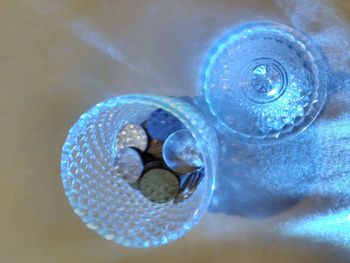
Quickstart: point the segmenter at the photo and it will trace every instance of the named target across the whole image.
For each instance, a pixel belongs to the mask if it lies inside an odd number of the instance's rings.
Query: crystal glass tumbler
[[[205,109],[209,109],[210,115],[215,117],[216,129],[225,135],[250,143],[274,143],[280,140],[297,134],[305,129],[317,117],[325,102],[327,87],[327,67],[322,55],[312,41],[302,33],[282,24],[271,22],[256,22],[237,27],[227,33],[216,41],[206,57],[200,83],[200,90],[204,99]]]
[[[196,225],[206,210],[211,199],[215,181],[215,173],[217,162],[217,143],[215,133],[207,124],[200,112],[185,101],[170,97],[138,95],[127,95],[113,98],[98,104],[83,114],[71,128],[62,150],[61,173],[65,193],[74,211],[88,227],[107,239],[126,246],[135,247],[147,247],[163,245],[177,239],[182,236]],[[192,196],[181,202],[155,203],[148,200],[131,184],[126,180],[114,174],[115,143],[118,132],[129,123],[141,125],[152,112],[159,109],[172,114],[190,131],[203,158],[203,167],[205,171],[205,175],[198,188]]]

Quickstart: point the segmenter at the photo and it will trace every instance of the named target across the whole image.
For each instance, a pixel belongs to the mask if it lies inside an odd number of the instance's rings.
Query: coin
[[[205,174],[204,172],[204,168],[200,168],[187,176],[186,180],[184,182],[181,186],[179,191],[174,201],[175,204],[179,203],[189,198],[195,192],[203,178]]]
[[[130,182],[129,185],[133,188],[137,190],[140,190],[139,180],[134,181],[136,182]]]
[[[165,203],[170,201],[174,199],[177,194],[179,190],[179,180],[176,175],[167,170],[163,169],[152,169],[145,173],[140,180],[140,189],[142,194],[149,200],[156,203]]]
[[[140,155],[137,151],[137,150],[130,148],[129,148],[118,149],[118,153],[114,160],[114,167],[113,172],[115,176],[120,177],[129,182],[129,183],[133,183],[136,182],[141,175],[143,170],[143,163]]]
[[[145,123],[145,129],[146,127],[148,133],[152,139],[159,141],[165,141],[168,136],[174,132],[178,130],[183,129],[184,127],[183,123],[178,120],[175,116],[168,112],[161,109],[157,109],[152,113],[151,114]]]
[[[186,174],[190,173],[203,166],[202,156],[198,148],[197,149],[196,143],[190,132],[186,128],[181,130],[177,131],[168,137],[163,146],[163,157],[164,161],[169,168],[174,171],[180,174]]]
[[[153,169],[165,169],[165,167],[163,163],[164,162],[158,161],[152,161],[150,162],[145,165],[144,164],[143,174],[144,174]]]
[[[151,162],[156,161],[158,160],[153,157],[153,156],[146,152],[142,152],[141,154],[140,152],[140,155],[143,161],[144,166],[145,165]]]
[[[134,124],[127,124],[120,130],[118,134],[116,143],[117,150],[130,147],[135,148],[141,151],[145,151],[148,145],[148,137],[146,131],[141,126]]]
[[[165,169],[163,162],[159,161],[151,161],[144,165],[144,167],[142,173],[143,174],[147,173],[150,170],[158,168],[161,169]],[[140,177],[138,180],[132,183],[129,183],[129,185],[135,189],[140,190]]]
[[[163,143],[164,142],[160,141],[154,139],[151,139],[147,148],[146,151],[148,153],[152,156],[157,159],[161,159],[162,157],[162,153]]]

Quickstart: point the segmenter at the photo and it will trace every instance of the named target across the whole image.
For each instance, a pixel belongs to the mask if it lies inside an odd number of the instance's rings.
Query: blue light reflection
[[[283,234],[290,236],[305,238],[310,238],[322,242],[329,242],[333,244],[346,247],[350,246],[350,209],[348,208],[343,210],[325,213],[325,214],[314,215],[310,216],[286,223],[282,227]]]

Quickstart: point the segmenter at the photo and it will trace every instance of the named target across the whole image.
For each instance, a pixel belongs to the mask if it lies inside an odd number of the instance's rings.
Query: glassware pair
[[[216,41],[205,57],[199,83],[199,94],[191,104],[182,99],[152,95],[129,95],[116,97],[100,103],[83,114],[70,130],[62,151],[61,172],[64,189],[68,199],[75,212],[88,227],[107,239],[126,246],[135,247],[147,247],[163,245],[180,238],[198,223],[209,205],[215,185],[215,178],[221,145],[218,144],[217,135],[246,143],[265,144],[278,143],[301,132],[317,117],[325,102],[327,87],[327,68],[321,53],[307,36],[287,26],[273,22],[256,22],[234,28]],[[201,154],[205,175],[194,194],[182,202],[154,203],[143,196],[138,190],[122,178],[113,176],[114,162],[116,154],[114,145],[119,132],[127,123],[142,125],[150,114],[159,109],[173,115],[191,134]]]

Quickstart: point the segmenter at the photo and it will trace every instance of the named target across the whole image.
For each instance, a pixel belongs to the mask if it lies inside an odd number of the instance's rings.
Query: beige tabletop
[[[293,6],[292,1],[224,0],[18,0],[2,0],[0,11],[0,92],[0,162],[1,166],[0,187],[0,262],[119,262],[169,262],[218,262],[260,263],[283,262],[314,263],[349,262],[350,252],[344,244],[325,240],[321,242],[311,237],[293,237],[280,233],[279,225],[320,206],[324,200],[310,196],[304,198],[292,207],[271,215],[257,218],[221,212],[209,211],[198,226],[181,239],[164,247],[145,249],[129,249],[105,240],[86,227],[73,212],[64,194],[60,176],[60,160],[61,148],[69,128],[84,111],[96,103],[113,96],[128,93],[149,93],[178,96],[195,94],[198,66],[205,51],[211,41],[227,28],[239,22],[261,19],[274,19],[291,24],[295,23],[295,16],[310,22],[311,16],[319,17],[321,26],[350,18],[350,4],[348,0],[328,1],[329,6],[318,13],[302,13],[317,7],[317,1],[296,1],[304,4]]]

